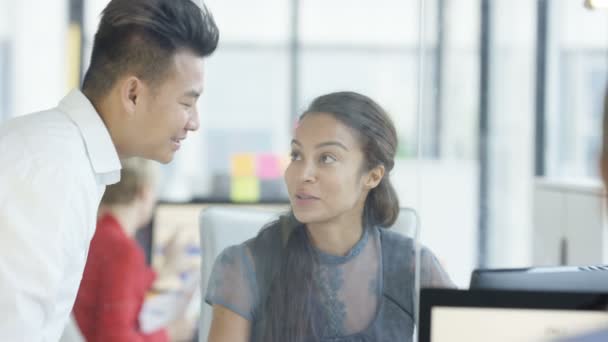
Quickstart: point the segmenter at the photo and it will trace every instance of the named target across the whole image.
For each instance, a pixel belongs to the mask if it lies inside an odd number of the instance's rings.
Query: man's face
[[[182,51],[174,54],[173,63],[167,77],[156,87],[146,87],[135,111],[142,114],[134,116],[137,123],[138,154],[145,158],[167,163],[173,159],[174,153],[178,150],[189,131],[196,131],[199,127],[199,116],[197,106],[197,101],[203,90],[203,58],[186,51]]]

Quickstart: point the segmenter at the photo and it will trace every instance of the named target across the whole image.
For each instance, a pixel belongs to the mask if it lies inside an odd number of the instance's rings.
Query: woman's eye
[[[330,155],[324,155],[322,156],[321,157],[321,161],[322,163],[329,164],[335,162],[336,160],[337,159]]]
[[[302,159],[300,158],[300,154],[296,152],[291,152],[290,157],[291,157],[291,161],[294,161]]]

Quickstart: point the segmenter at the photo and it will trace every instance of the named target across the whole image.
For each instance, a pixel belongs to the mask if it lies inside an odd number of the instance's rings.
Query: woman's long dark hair
[[[388,176],[394,165],[394,159],[397,147],[397,134],[391,119],[381,107],[368,97],[354,92],[336,92],[316,98],[300,118],[316,113],[328,113],[357,133],[365,158],[364,171],[368,171],[377,166],[384,165],[385,175],[379,185],[370,191],[365,202],[363,217],[364,227],[374,226],[389,227],[396,221],[399,211],[398,198]],[[262,310],[263,319],[262,334],[262,342],[302,342],[311,338],[316,339],[320,337],[314,323],[314,307],[312,295],[315,291],[313,276],[316,263],[316,257],[305,230],[305,226],[297,222],[292,213],[276,224],[289,225],[290,234],[287,239],[281,265],[271,282],[270,289]]]

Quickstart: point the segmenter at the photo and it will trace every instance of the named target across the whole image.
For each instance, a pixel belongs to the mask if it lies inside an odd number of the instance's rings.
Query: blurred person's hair
[[[203,4],[198,5],[190,0],[112,0],[103,11],[97,32],[94,39],[90,65],[85,75],[82,87],[84,92],[91,97],[98,98],[106,95],[118,79],[126,74],[130,73],[147,82],[153,89],[162,83],[171,70],[173,57],[176,53],[186,50],[200,57],[207,57],[215,51],[219,38],[219,32],[212,15]]]
[[[155,187],[158,181],[159,173],[158,164],[153,161],[136,157],[122,160],[121,180],[117,183],[107,186],[106,190],[101,201],[101,205],[127,205],[133,202],[136,198],[139,191],[146,187]]]

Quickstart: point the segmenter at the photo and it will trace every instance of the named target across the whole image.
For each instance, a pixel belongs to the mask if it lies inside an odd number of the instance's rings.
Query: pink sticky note
[[[274,179],[281,178],[281,167],[280,162],[278,156],[271,154],[261,154],[257,156],[256,165],[256,174],[259,179]]]

